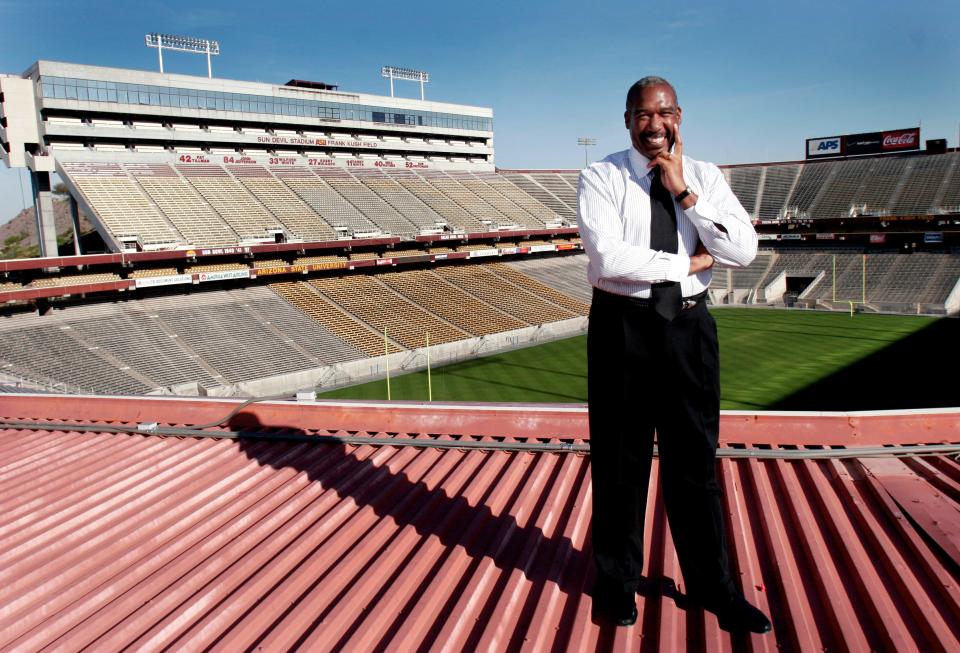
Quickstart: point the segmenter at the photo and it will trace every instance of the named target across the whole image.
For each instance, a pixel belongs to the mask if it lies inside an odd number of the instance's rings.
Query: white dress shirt
[[[737,267],[748,266],[756,255],[758,239],[749,217],[716,165],[683,157],[684,180],[698,199],[696,205],[684,210],[675,202],[678,231],[678,253],[671,253],[650,249],[650,191],[651,177],[647,158],[632,147],[592,164],[580,173],[578,196],[578,222],[584,248],[588,256],[588,277],[591,285],[611,293],[639,298],[650,297],[650,284],[663,281],[680,281],[682,297],[690,297],[708,288],[712,277],[712,269],[689,275],[690,256],[694,254],[699,239],[718,264]]]

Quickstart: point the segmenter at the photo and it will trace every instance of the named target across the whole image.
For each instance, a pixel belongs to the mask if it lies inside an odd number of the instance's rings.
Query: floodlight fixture
[[[192,37],[155,33],[150,33],[145,36],[145,46],[157,48],[159,58],[160,72],[164,73],[162,53],[163,49],[192,53],[206,54],[208,67],[208,77],[212,77],[212,70],[211,57],[220,55],[219,41]]]
[[[381,69],[381,77],[390,79],[390,89],[391,97],[394,97],[394,79],[409,81],[418,81],[420,84],[421,96],[421,100],[425,100],[424,84],[430,81],[428,72],[401,67],[383,66]]]
[[[597,139],[589,137],[580,137],[577,141],[579,145],[583,146],[585,150],[585,169],[588,165],[588,148],[597,144]]]

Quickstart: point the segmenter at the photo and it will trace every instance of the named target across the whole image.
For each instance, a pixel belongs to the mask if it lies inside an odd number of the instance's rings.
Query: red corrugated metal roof
[[[79,430],[88,423],[202,424],[226,415],[237,401],[9,395],[0,398],[0,416],[6,419],[75,420],[70,427],[5,428],[0,439],[0,650],[146,649],[459,650],[960,650],[959,464],[948,456],[820,460],[722,459],[721,467],[734,565],[747,597],[772,615],[773,634],[747,637],[721,631],[713,614],[676,604],[682,581],[659,496],[653,491],[648,509],[647,577],[636,627],[620,629],[593,623],[590,615],[589,456],[568,449],[586,442],[583,408],[270,403],[250,405],[228,423],[231,431],[298,435],[302,441],[220,440]],[[724,415],[723,441],[774,450],[810,448],[820,427],[829,447],[853,433],[858,445],[895,443],[894,429],[902,429],[900,443],[959,442],[957,412],[931,410],[922,414]],[[475,449],[474,443],[556,444],[560,450],[527,452]],[[376,438],[345,444],[323,439],[328,435]],[[409,441],[454,445],[458,448],[406,447]]]

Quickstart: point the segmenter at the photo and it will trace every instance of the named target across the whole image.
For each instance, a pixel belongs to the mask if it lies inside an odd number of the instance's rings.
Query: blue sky
[[[114,1],[0,0],[0,72],[20,73],[38,58],[157,71],[156,51],[143,47],[143,34],[153,31],[219,39],[223,54],[214,60],[214,76],[281,83],[291,78],[327,81],[350,91],[389,94],[388,83],[378,75],[382,64],[429,70],[428,99],[493,107],[497,165],[518,168],[579,168],[585,153],[575,143],[581,135],[598,139],[591,160],[628,145],[622,118],[624,92],[636,78],[655,73],[674,81],[684,113],[683,130],[686,154],[720,164],[802,159],[805,138],[922,125],[921,138],[945,138],[955,147],[960,123],[960,39],[960,4],[956,0],[906,3],[887,0],[846,2],[572,2],[566,0],[474,3],[447,1],[286,2]],[[10,219],[22,206],[18,172],[0,167],[0,223]],[[206,75],[203,57],[166,52],[165,67],[168,72]],[[418,97],[417,84],[397,83],[397,94]]]

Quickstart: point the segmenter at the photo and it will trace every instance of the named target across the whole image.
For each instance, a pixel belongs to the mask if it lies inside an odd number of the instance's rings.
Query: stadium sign
[[[924,243],[937,244],[943,242],[943,232],[928,232],[924,234]]]
[[[356,140],[330,139],[316,139],[315,144],[321,146],[327,146],[353,148],[376,148],[380,146],[377,142]]]
[[[842,155],[842,136],[835,136],[833,137],[807,139],[807,153],[806,158],[834,157]]]
[[[920,150],[920,127],[876,132],[850,134],[839,136],[815,138],[806,140],[806,159],[833,157],[869,155]]]
[[[495,256],[499,256],[499,249],[487,249],[485,250],[478,250],[470,251],[469,258],[473,258]]]
[[[555,245],[551,244],[545,244],[541,245],[535,245],[529,246],[530,253],[542,252],[549,251],[555,251],[556,249]]]
[[[903,151],[918,150],[920,142],[920,131],[918,127],[913,129],[899,130],[883,132],[882,147],[882,151]]]
[[[781,240],[802,240],[802,234],[781,234],[780,237]]]
[[[872,244],[884,244],[886,241],[886,234],[879,234],[873,233],[875,234],[870,234],[869,242]]]
[[[347,261],[331,261],[333,262],[328,262],[312,264],[308,265],[311,271],[318,271],[336,269],[342,269],[347,267]]]
[[[816,240],[835,240],[835,234],[833,233],[816,233]]]
[[[284,266],[260,268],[255,268],[251,274],[251,279],[254,275],[258,277],[291,273],[305,272],[308,270],[308,266],[302,265],[295,265],[291,266]]]
[[[243,254],[250,253],[251,249],[248,247],[230,247],[209,249],[193,250],[186,250],[186,257],[219,255],[234,254]]]
[[[209,272],[204,272],[197,274],[197,282],[210,282],[231,279],[250,278],[250,269],[244,269],[242,270],[225,270]]]
[[[877,154],[882,151],[883,136],[881,131],[880,132],[864,133],[845,136],[844,143],[844,153],[849,156],[854,155]]]
[[[179,275],[169,275],[141,278],[134,279],[136,288],[151,287],[181,284],[188,284],[192,282],[192,275],[188,274],[183,274]]]

